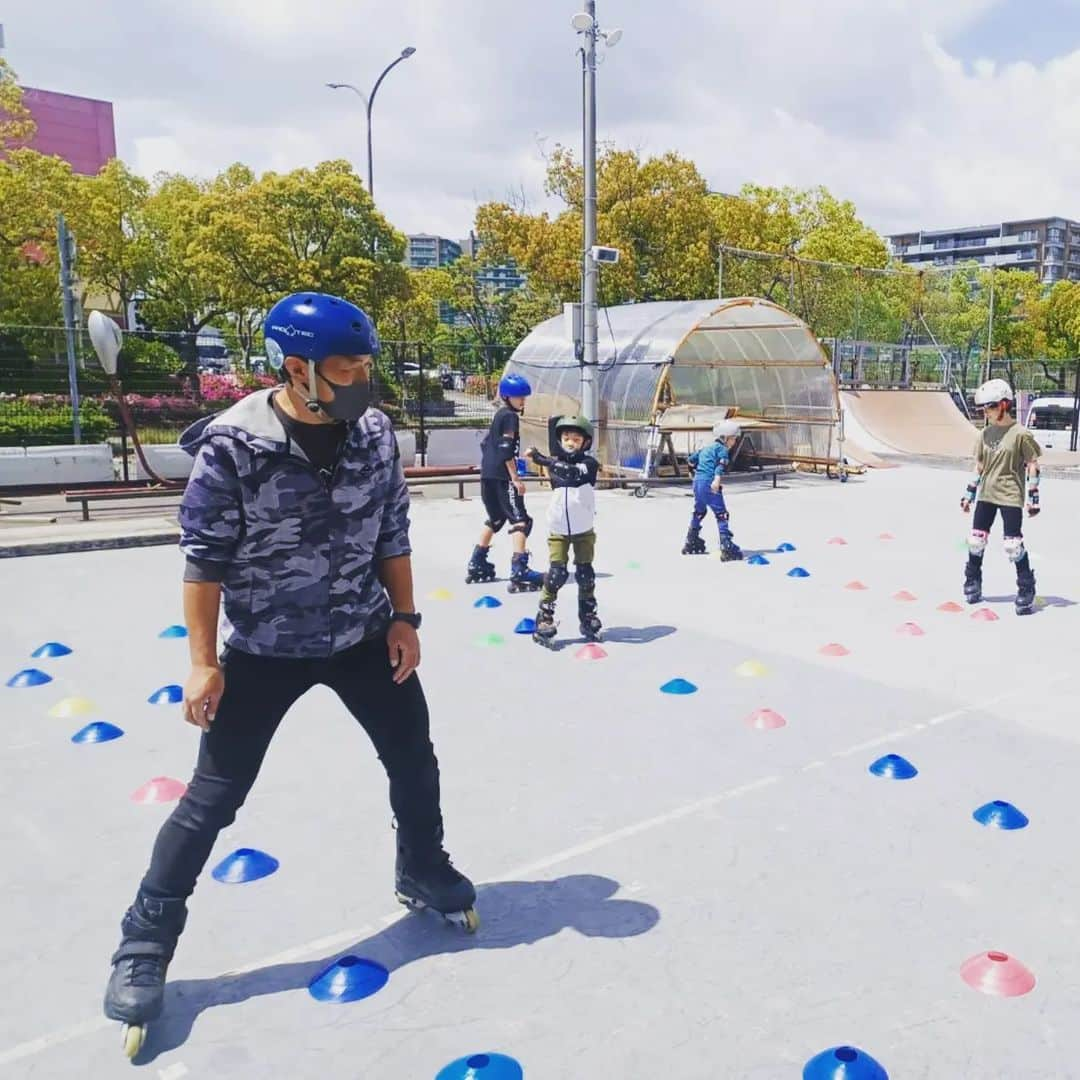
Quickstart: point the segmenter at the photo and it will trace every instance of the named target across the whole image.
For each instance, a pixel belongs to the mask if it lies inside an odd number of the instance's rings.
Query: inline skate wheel
[[[122,1043],[125,1056],[130,1060],[135,1058],[144,1046],[147,1034],[147,1025],[130,1025],[124,1024],[122,1031]]]

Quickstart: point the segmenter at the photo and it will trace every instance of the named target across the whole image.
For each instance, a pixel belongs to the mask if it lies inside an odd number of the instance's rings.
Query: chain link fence
[[[0,325],[0,448],[110,442],[119,453],[125,436],[117,404],[84,330],[77,331],[75,378],[80,435],[77,441],[64,331],[62,327]],[[219,412],[254,390],[277,383],[261,355],[253,355],[245,362],[231,355],[221,335],[124,331],[118,374],[141,440],[145,444],[175,443],[183,429],[202,417]],[[386,341],[376,363],[375,398],[400,429],[415,431],[422,447],[427,432],[436,427],[482,427],[490,422],[497,383],[512,348],[464,343],[407,343]]]

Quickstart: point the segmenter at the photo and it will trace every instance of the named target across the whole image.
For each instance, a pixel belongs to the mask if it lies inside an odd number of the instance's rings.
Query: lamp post
[[[597,199],[596,192],[596,49],[598,39],[602,38],[608,47],[613,47],[621,38],[622,30],[602,31],[597,22],[595,0],[586,0],[585,11],[572,16],[571,25],[585,39],[581,48],[583,87],[583,158],[584,180],[582,274],[582,345],[580,391],[582,413],[595,427],[599,418],[598,387],[596,373],[598,358],[598,307],[597,303],[598,267],[593,252],[596,242]]]
[[[366,95],[354,85],[349,83],[326,83],[327,87],[334,90],[341,89],[348,89],[355,93],[364,102],[366,110],[367,144],[367,172],[369,195],[373,198],[373,160],[372,137],[372,110],[376,95],[381,84],[389,72],[398,64],[412,56],[416,51],[415,47],[410,46],[403,49],[399,56],[386,66],[375,82],[370,94]]]

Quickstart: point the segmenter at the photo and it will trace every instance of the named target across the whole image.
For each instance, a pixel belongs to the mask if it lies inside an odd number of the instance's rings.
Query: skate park
[[[932,6],[777,11],[767,23],[728,5],[654,6],[616,5],[410,5],[139,12],[15,7],[0,27],[0,786],[5,793],[0,1077],[311,1078],[730,1080],[1059,1080],[1080,1076],[1075,777],[1080,760],[1074,665],[1080,610],[1074,530],[1080,499],[1080,220],[1042,215],[1070,211],[1070,129],[1060,78],[1080,55],[1080,26],[1007,0],[944,13]],[[55,48],[57,24],[80,49]]]
[[[418,604],[425,613],[422,671],[442,773],[448,850],[478,884],[481,927],[474,937],[394,903],[385,778],[365,738],[327,690],[308,693],[283,723],[249,802],[214,850],[169,975],[165,1011],[134,1064],[149,1075],[431,1075],[468,1056],[502,1054],[529,1075],[793,1076],[826,1047],[856,1046],[895,1076],[1069,1076],[1076,1056],[1077,954],[1070,898],[1080,884],[1072,859],[1072,766],[1079,764],[1071,667],[1080,585],[1063,523],[1076,515],[1080,488],[1053,475],[1044,482],[1044,514],[1026,527],[1041,600],[1034,616],[1013,615],[1011,569],[992,537],[982,605],[965,607],[960,589],[968,520],[956,509],[966,472],[907,461],[839,483],[815,475],[731,484],[732,524],[748,562],[678,554],[690,502],[680,488],[598,494],[597,596],[606,631],[598,656],[575,639],[569,585],[559,649],[543,651],[514,629],[535,612],[535,594],[508,595],[504,581],[465,586],[460,563],[475,530],[478,502],[417,493],[412,512]],[[187,781],[196,737],[161,690],[184,680],[187,643],[175,635],[181,558],[173,546],[2,560],[0,580],[9,611],[0,640],[6,679],[33,668],[52,681],[4,688],[7,856],[17,871],[3,897],[10,995],[3,1019],[0,1072],[20,1076],[123,1075],[118,1026],[100,1017],[100,991],[121,912],[176,788],[156,780]],[[343,956],[382,966],[389,978],[379,991],[347,1005],[316,1000],[308,985]],[[208,873],[235,851],[250,848],[277,860],[269,876],[233,885]],[[1015,807],[1030,823],[1016,830],[985,826],[973,815],[996,801]],[[109,742],[73,743],[73,734],[100,721],[124,732]],[[72,653],[31,658],[50,641]],[[968,975],[980,962],[1010,979]]]

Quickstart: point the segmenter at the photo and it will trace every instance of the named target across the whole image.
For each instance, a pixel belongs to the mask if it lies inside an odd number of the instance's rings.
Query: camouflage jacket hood
[[[220,414],[200,420],[185,431],[179,444],[196,459],[180,507],[181,549],[189,558],[221,565],[224,606],[223,630],[227,644],[253,654],[302,658],[325,657],[385,631],[391,607],[377,575],[379,560],[409,554],[408,494],[391,422],[382,412],[372,408],[350,426],[333,476],[322,475],[290,439],[272,407],[273,388],[253,393]]]

